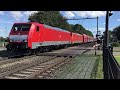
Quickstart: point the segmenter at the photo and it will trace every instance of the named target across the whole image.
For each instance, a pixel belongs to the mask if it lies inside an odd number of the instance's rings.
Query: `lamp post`
[[[104,40],[106,48],[108,45],[109,40],[108,33],[109,21],[109,15],[110,17],[113,13],[110,12],[112,11],[107,11],[106,14],[106,25],[105,38],[105,42]]]
[[[111,12],[107,11],[106,14],[106,28],[104,37],[103,41],[104,39],[103,44],[103,67],[104,75],[104,79],[109,79],[109,73],[108,60],[109,58],[107,49],[108,45],[109,38],[108,37],[108,32],[109,20],[109,16],[113,15],[112,14]]]
[[[98,38],[98,15],[97,17],[97,40]]]
[[[106,14],[106,26],[105,37],[105,41],[104,41],[106,48],[108,45],[108,30],[109,18],[109,11],[107,11]]]

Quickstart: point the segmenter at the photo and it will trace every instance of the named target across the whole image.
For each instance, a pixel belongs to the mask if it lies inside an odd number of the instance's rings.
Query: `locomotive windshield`
[[[31,24],[14,24],[12,30],[15,31],[29,31],[31,26]]]

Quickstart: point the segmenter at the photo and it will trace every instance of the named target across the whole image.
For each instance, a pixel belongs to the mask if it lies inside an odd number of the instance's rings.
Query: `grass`
[[[119,64],[120,66],[120,56],[114,56],[117,61]]]
[[[113,52],[120,52],[120,50],[113,50]]]
[[[98,59],[98,64],[96,76],[96,79],[103,79],[103,64],[102,55],[100,55]]]
[[[113,52],[120,52],[120,47],[113,47]]]

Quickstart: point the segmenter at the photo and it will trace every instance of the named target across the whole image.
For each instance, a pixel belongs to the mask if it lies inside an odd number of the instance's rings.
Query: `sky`
[[[8,37],[13,24],[16,22],[27,22],[28,20],[29,15],[33,14],[34,13],[38,11],[0,11],[0,36],[4,37]],[[98,16],[99,17],[98,22],[98,31],[101,31],[102,34],[105,30],[105,21],[106,11],[60,11],[61,14],[68,19],[72,19],[87,18],[87,17],[89,18],[93,18]],[[83,20],[68,20],[68,23],[71,24],[82,24],[86,29],[91,31],[93,34],[95,36],[97,32],[97,19],[85,19]],[[109,30],[113,30],[116,27],[120,25],[120,11],[112,11],[113,15],[109,17]]]

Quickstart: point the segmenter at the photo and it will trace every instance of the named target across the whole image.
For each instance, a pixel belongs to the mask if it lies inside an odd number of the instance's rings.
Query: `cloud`
[[[4,11],[0,11],[0,14],[3,15],[4,15]]]
[[[94,27],[92,28],[87,29],[90,30],[93,34],[95,37],[97,33],[97,27]],[[98,31],[102,32],[101,33],[102,35],[105,30],[105,28],[104,27],[100,27],[99,26]]]
[[[27,16],[28,16],[34,13],[37,13],[39,11],[26,11],[23,13]]]
[[[0,30],[1,33],[3,30]]]
[[[106,12],[104,11],[74,11],[72,12],[78,16],[85,17],[97,17],[98,16],[99,17],[107,15],[106,14]]]
[[[65,11],[65,12],[64,16],[68,18],[76,16],[81,17],[98,17],[96,16],[101,17],[106,15],[106,11]]]
[[[101,27],[99,27],[99,30],[105,30],[105,28]]]
[[[117,21],[120,21],[120,19],[117,19]]]
[[[98,31],[101,31],[102,34],[105,30],[105,27],[100,27],[99,26]]]
[[[10,11],[9,14],[10,12],[10,16],[12,16],[15,20],[19,21],[23,19],[25,15],[26,17],[27,15],[27,17],[32,14],[37,12],[39,11]]]
[[[23,13],[22,15],[21,11],[10,11],[11,16],[15,18],[16,20],[20,20],[21,17],[23,17]]]
[[[69,18],[76,16],[73,14],[74,13],[70,11],[66,11],[64,15],[64,17]]]

